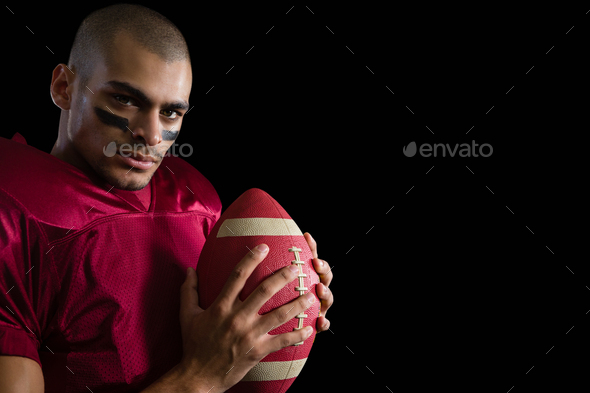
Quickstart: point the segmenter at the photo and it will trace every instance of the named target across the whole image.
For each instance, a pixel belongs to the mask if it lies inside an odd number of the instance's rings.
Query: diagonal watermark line
[[[345,45],[346,48],[353,54],[355,53],[353,52],[352,51],[349,47]]]
[[[406,196],[414,187],[413,185],[406,193]]]
[[[345,255],[349,253],[354,247],[353,245],[351,248],[351,249],[348,250]]]
[[[525,75],[529,73],[534,67],[533,65],[525,74]]]
[[[248,248],[249,251],[254,255],[254,254],[251,249],[247,246],[245,247]]]
[[[434,136],[434,132],[427,126],[426,127]]]
[[[52,52],[51,49],[46,46],[47,49],[53,54],[54,54],[53,50]]]
[[[475,127],[473,126],[465,133],[467,134]]]
[[[413,115],[414,113],[407,105],[406,107]]]
[[[545,353],[547,354],[555,347],[553,346]]]
[[[234,67],[233,65],[226,73],[226,76]]]
[[[394,206],[393,206],[385,213],[388,214],[391,209],[393,209]]]
[[[253,45],[246,53],[246,56],[254,47]]]
[[[313,11],[312,12],[310,8],[306,6],[307,9],[313,14],[314,14]]]
[[[15,315],[13,311],[7,306],[4,306],[14,315]]]
[[[366,67],[374,76],[374,72],[367,66]]]
[[[345,346],[353,355],[354,353],[348,346]]]
[[[566,265],[565,265],[568,270],[573,274],[575,273]]]
[[[425,173],[427,174],[435,167],[433,166]]]
[[[33,34],[35,33],[33,32],[32,31],[30,28],[27,27],[29,26],[24,26]]]
[[[393,94],[395,93],[386,85],[385,87]]]
[[[567,35],[574,27],[573,25],[565,34]]]
[[[527,228],[533,235],[534,233],[529,227],[525,225],[526,229]]]
[[[573,326],[565,333],[567,334],[575,327]]]
[[[515,213],[513,212],[512,211],[510,208],[509,209],[507,205],[506,208],[513,214]]]
[[[6,7],[14,16],[14,11],[13,13],[7,5]]]
[[[529,373],[534,367],[534,366],[530,368],[525,374],[525,375]]]
[[[269,33],[274,27],[273,25],[265,34],[265,35]]]
[[[329,29],[327,25],[326,27],[333,35],[334,33],[330,28]]]

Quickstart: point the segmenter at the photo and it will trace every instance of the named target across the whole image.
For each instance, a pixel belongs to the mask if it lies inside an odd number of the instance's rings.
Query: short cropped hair
[[[189,51],[184,37],[176,25],[159,13],[144,6],[133,4],[115,4],[95,11],[88,15],[82,22],[77,31],[70,53],[68,65],[77,75],[81,81],[81,86],[86,85],[91,78],[96,62],[103,58],[108,66],[110,60],[115,37],[122,32],[126,32],[146,50],[157,55],[165,61],[170,62],[186,60],[190,61]]]

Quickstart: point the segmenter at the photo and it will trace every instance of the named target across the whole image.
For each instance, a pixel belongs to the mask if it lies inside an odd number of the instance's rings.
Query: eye
[[[121,104],[127,106],[131,106],[134,101],[129,97],[128,96],[120,95],[115,95],[114,98]]]
[[[161,114],[170,119],[176,119],[178,116],[178,112],[171,110],[163,110],[162,109]]]

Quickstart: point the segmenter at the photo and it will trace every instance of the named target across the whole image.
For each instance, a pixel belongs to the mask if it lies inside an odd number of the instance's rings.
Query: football
[[[247,281],[240,295],[241,301],[245,300],[260,283],[280,269],[291,264],[299,266],[299,274],[297,278],[278,292],[260,309],[259,314],[263,315],[309,292],[316,296],[316,301],[304,312],[294,315],[290,321],[272,330],[268,334],[275,335],[310,326],[314,329],[312,335],[303,342],[282,349],[267,356],[251,369],[240,382],[232,387],[228,392],[284,393],[301,372],[311,350],[316,332],[316,321],[319,315],[320,303],[316,291],[319,278],[312,264],[312,253],[300,229],[279,203],[263,190],[253,188],[246,191],[227,208],[209,234],[197,264],[199,304],[204,310],[214,302],[235,266],[248,252],[259,244],[264,243],[270,247],[266,257],[256,268]]]

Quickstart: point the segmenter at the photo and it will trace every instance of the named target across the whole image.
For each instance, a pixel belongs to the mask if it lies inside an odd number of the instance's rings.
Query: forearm
[[[207,393],[208,389],[204,389],[201,383],[190,375],[178,364],[145,389],[139,393],[173,393]]]

